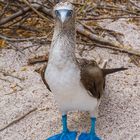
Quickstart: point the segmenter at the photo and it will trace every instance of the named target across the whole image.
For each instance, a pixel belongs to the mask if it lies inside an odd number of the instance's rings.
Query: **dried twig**
[[[23,78],[21,78],[17,76],[11,74],[7,72],[5,72],[1,70],[0,69],[0,73],[1,73],[5,76],[9,76],[13,78],[15,78],[22,81],[23,80],[25,79]]]
[[[48,21],[48,18],[47,18],[35,9],[27,0],[23,0],[23,2],[27,4],[37,15],[44,19]]]
[[[129,0],[130,3],[138,9],[140,10],[140,6],[139,6],[131,0]]]
[[[138,57],[134,55],[130,55],[130,62],[134,63],[136,66],[140,67],[140,57]]]
[[[98,20],[111,19],[118,19],[122,18],[129,19],[131,18],[138,19],[140,18],[140,14],[139,16],[134,16],[122,15],[118,15],[116,16],[108,16],[104,17],[106,16],[102,17],[95,17],[81,18],[77,18],[80,20],[90,21],[91,20]]]
[[[37,108],[35,108],[29,111],[23,115],[21,117],[17,118],[2,128],[1,127],[0,131],[2,131],[14,124],[25,118],[26,116],[33,112],[37,110]]]
[[[8,42],[11,47],[12,48],[16,51],[20,52],[21,54],[25,55],[24,52],[19,49],[21,48],[16,47],[14,43],[10,42]]]
[[[119,47],[122,48],[123,46],[119,43],[115,41],[109,40],[107,40],[94,34],[93,34],[90,32],[86,30],[82,27],[81,26],[77,26],[77,32],[81,34],[82,35],[83,35],[88,38],[92,41],[96,42],[103,45],[107,45],[115,47]]]
[[[27,13],[27,12],[31,10],[31,8],[32,7],[32,8],[35,8],[37,11],[39,9],[40,10],[44,13],[48,12],[47,13],[50,17],[51,13],[51,10],[46,8],[47,7],[42,7],[42,6],[36,3],[37,4],[31,4],[31,6],[30,4],[31,7],[29,7],[26,7],[21,10],[20,10],[14,14],[3,19],[1,19],[0,24],[0,26],[5,24],[11,21],[12,21],[18,17],[23,15]]]
[[[140,57],[140,52],[135,50],[131,50],[133,49],[129,50],[125,48],[119,48],[106,45],[103,45],[95,43],[91,44],[93,43],[87,43],[86,45],[92,46],[93,45],[94,45],[101,48],[105,48],[113,50],[118,51],[122,53],[125,53],[133,55]]]
[[[48,35],[40,37],[36,37],[24,38],[15,38],[7,37],[3,35],[0,34],[0,38],[1,38],[7,41],[17,42],[26,41],[31,41],[36,40],[45,39],[49,36]],[[49,42],[51,42],[51,40],[49,39],[46,40]]]
[[[4,16],[5,12],[9,5],[9,1],[4,8],[1,14],[0,15],[0,19]]]
[[[48,60],[48,53],[47,55],[39,56],[32,58],[28,59],[28,64],[31,65],[33,64],[47,62]]]
[[[124,9],[117,7],[105,5],[106,6],[98,6],[95,8],[101,9],[105,9],[109,10],[118,11],[130,14],[136,15],[140,15],[140,14],[133,11],[132,11],[125,9]]]
[[[29,11],[30,9],[31,8],[27,7],[25,8],[24,8],[16,13],[10,16],[6,17],[5,18],[0,20],[0,25],[3,25],[13,20],[18,17],[23,15]]]

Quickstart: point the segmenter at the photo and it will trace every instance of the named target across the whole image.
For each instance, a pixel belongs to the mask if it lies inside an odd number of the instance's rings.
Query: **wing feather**
[[[88,91],[89,95],[90,95],[94,97],[99,99],[103,93],[104,85],[105,78],[104,78],[102,70],[100,69],[95,61],[91,61],[84,59],[80,59],[82,60],[78,60],[79,66],[80,64],[81,76],[81,82],[83,85],[89,92]]]
[[[44,84],[45,84],[47,88],[51,93],[51,90],[46,80],[45,79],[45,72],[47,65],[45,65],[41,70],[41,77]]]

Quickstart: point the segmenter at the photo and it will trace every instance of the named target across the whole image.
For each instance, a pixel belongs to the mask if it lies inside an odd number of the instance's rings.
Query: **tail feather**
[[[115,72],[127,70],[127,68],[120,67],[122,68],[118,68],[108,69],[102,69],[104,77],[105,76],[109,74],[115,73]]]

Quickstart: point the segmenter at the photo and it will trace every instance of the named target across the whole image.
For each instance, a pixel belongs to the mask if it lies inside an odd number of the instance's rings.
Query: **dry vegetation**
[[[77,14],[77,30],[78,34],[77,36],[78,40],[77,43],[81,44],[92,45],[96,45],[99,47],[104,47],[135,55],[140,57],[140,53],[132,49],[131,46],[124,46],[121,41],[123,35],[119,33],[112,30],[108,30],[101,27],[98,23],[105,19],[117,20],[120,18],[124,18],[128,19],[128,22],[133,22],[139,26],[140,22],[140,7],[136,6],[139,1],[125,0],[97,0],[99,1],[93,0],[86,0],[86,2],[83,0],[77,0],[72,3],[76,6]],[[13,44],[15,42],[27,41],[31,41],[38,44],[47,43],[51,43],[51,38],[53,26],[52,9],[55,4],[54,0],[35,1],[19,0],[13,1],[9,0],[3,1],[1,0],[0,3],[1,14],[0,15],[0,47],[6,46],[6,44],[10,44],[10,46],[17,50],[20,48],[15,48]],[[106,35],[110,36],[114,39],[108,40],[103,37]]]

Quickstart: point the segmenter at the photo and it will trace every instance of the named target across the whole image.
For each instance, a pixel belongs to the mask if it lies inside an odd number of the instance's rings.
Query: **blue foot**
[[[77,132],[73,131],[72,132],[70,131],[66,131],[68,132],[63,132],[59,134],[53,136],[45,140],[76,140]]]
[[[102,140],[94,134],[92,133],[81,133],[78,139],[79,140]]]
[[[90,133],[81,133],[78,139],[79,140],[102,140],[98,137],[97,136],[95,130],[95,126],[96,118],[91,118],[91,126]]]
[[[76,140],[77,132],[73,131],[69,131],[67,127],[67,115],[63,115],[62,117],[62,121],[63,129],[62,133],[55,135],[47,139],[48,140]]]

